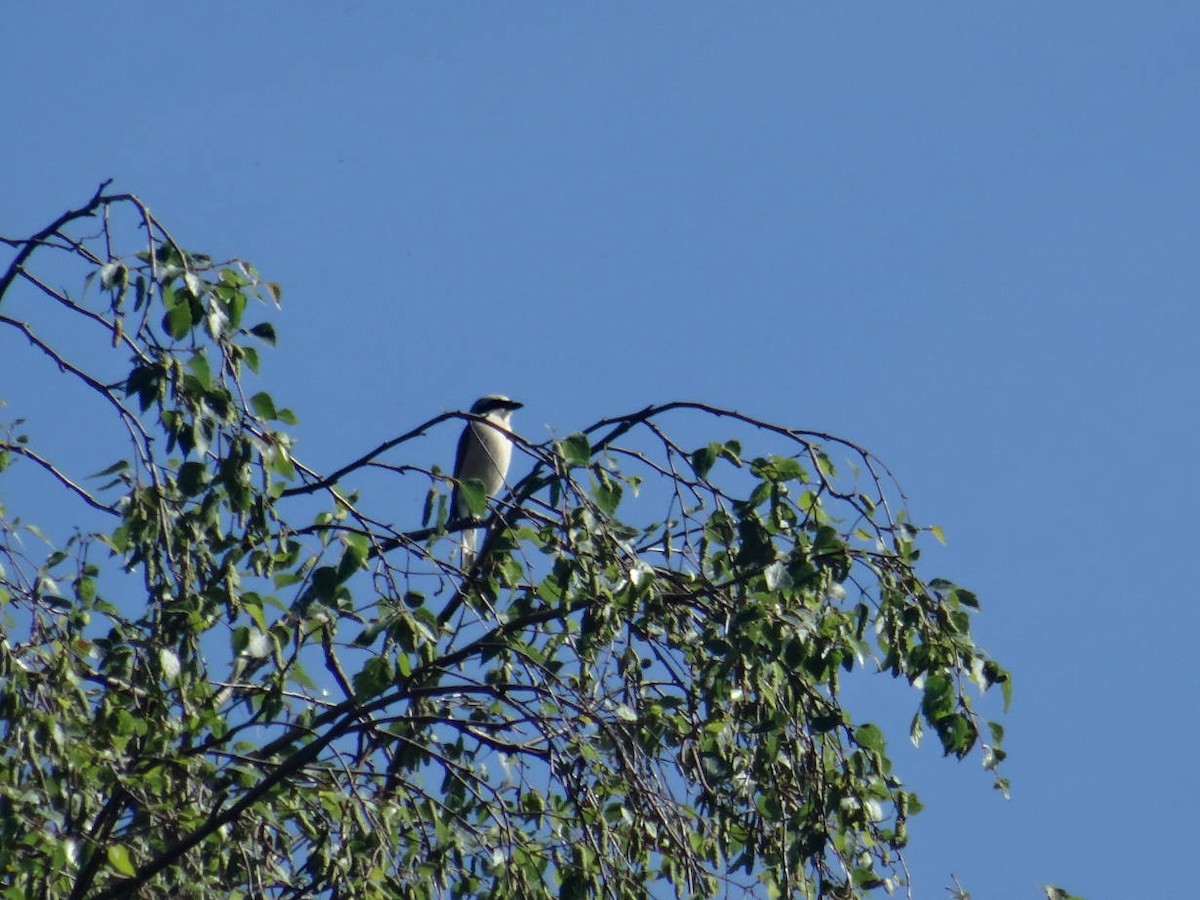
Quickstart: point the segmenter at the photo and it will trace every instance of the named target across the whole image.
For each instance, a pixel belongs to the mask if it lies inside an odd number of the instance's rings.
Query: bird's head
[[[470,409],[471,414],[486,416],[507,423],[513,411],[523,407],[522,403],[513,400],[503,395],[495,394],[482,397],[474,403]]]
[[[522,403],[512,400],[506,396],[498,394],[486,395],[477,400],[470,409],[471,414],[482,416],[508,429],[512,412],[523,407]]]

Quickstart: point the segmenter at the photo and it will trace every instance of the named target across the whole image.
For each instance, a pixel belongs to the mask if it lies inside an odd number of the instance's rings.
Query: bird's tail
[[[476,558],[477,538],[477,530],[473,528],[469,528],[462,531],[460,539],[461,555],[461,568],[465,570],[469,569],[473,564]]]

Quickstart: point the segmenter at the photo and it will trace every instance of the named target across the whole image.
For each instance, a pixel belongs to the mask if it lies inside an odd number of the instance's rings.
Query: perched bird
[[[483,417],[483,421],[470,421],[466,424],[458,444],[453,475],[456,483],[451,498],[451,515],[456,519],[470,517],[472,513],[459,485],[464,481],[474,479],[482,483],[488,500],[496,495],[504,484],[511,460],[512,442],[509,436],[491,425],[511,431],[510,421],[512,413],[524,405],[501,395],[487,395],[476,401],[469,410],[472,414]],[[465,569],[474,561],[477,538],[477,529],[471,528],[463,531],[461,537],[462,565]]]

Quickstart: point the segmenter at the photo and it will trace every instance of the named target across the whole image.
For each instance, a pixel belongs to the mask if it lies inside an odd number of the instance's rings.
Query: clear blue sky
[[[3,17],[4,138],[0,141],[0,235],[23,236],[88,197],[104,177],[144,198],[187,247],[248,258],[286,290],[279,351],[267,359],[273,391],[302,415],[300,456],[326,469],[435,414],[496,390],[527,401],[519,425],[532,438],[658,401],[699,399],[868,444],[898,472],[918,520],[944,526],[949,546],[929,551],[930,574],[950,575],[981,594],[980,639],[1017,674],[1014,711],[1008,719],[1012,801],[1001,801],[975,763],[944,762],[933,744],[914,754],[896,737],[901,773],[929,807],[912,825],[915,896],[938,897],[953,871],[978,900],[1040,897],[1036,885],[1056,880],[1094,900],[1194,897],[1195,877],[1186,861],[1195,844],[1197,668],[1189,648],[1200,626],[1192,546],[1200,451],[1200,6],[1184,2],[841,4],[753,3],[177,4],[12,4]],[[70,411],[44,409],[38,433],[47,442],[73,439]]]

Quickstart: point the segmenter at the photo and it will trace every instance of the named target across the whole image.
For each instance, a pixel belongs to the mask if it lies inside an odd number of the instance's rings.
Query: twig
[[[85,490],[56,468],[53,464],[25,446],[0,442],[0,449],[26,458],[40,466],[64,486],[75,493],[88,505],[100,511],[116,516],[120,516],[119,511],[114,507],[101,503],[94,498]]]

